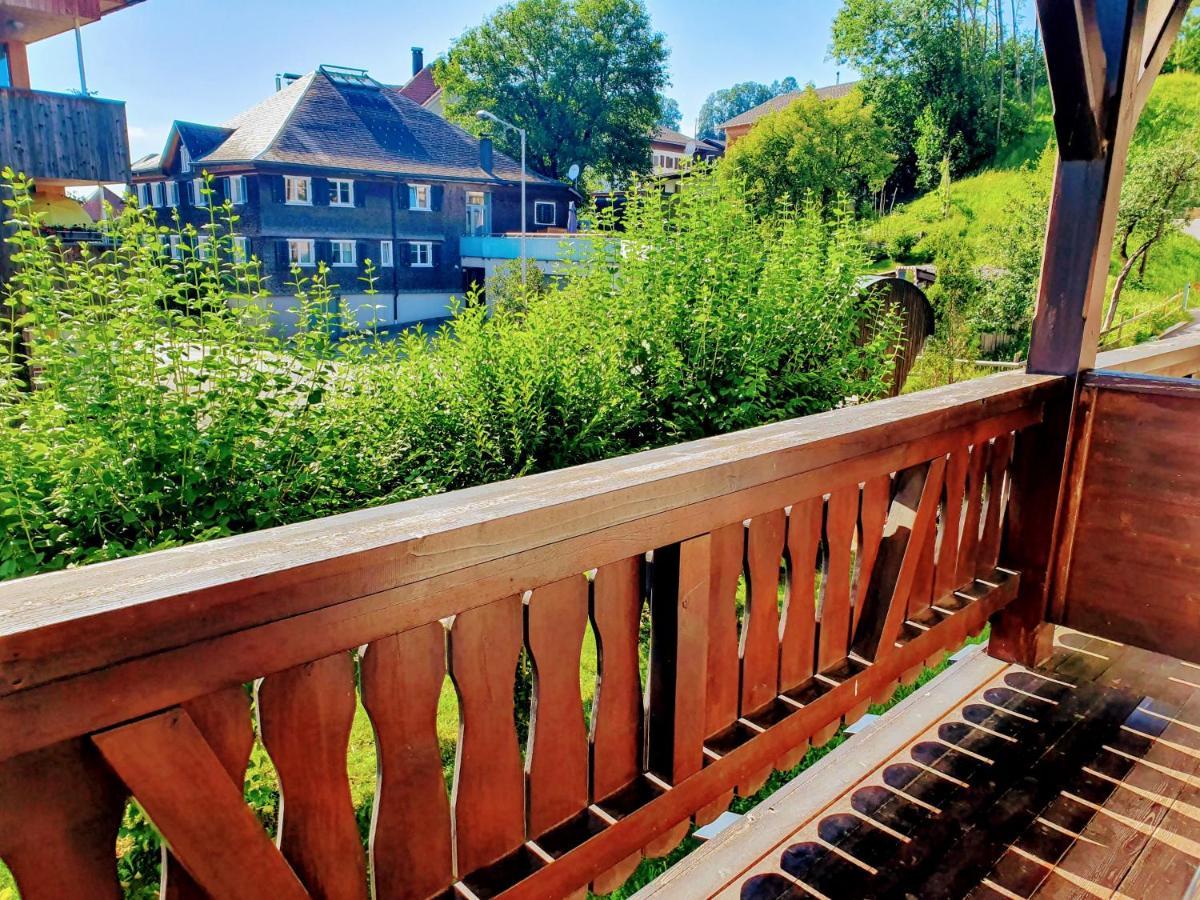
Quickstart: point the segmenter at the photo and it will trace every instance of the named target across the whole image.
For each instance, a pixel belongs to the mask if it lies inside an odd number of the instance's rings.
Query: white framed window
[[[234,175],[227,178],[227,196],[230,202],[234,205],[240,205],[246,203],[247,197],[246,179],[244,175]]]
[[[394,264],[393,249],[393,243],[389,240],[383,240],[380,245],[380,265],[383,267],[392,267]]]
[[[311,205],[311,178],[298,176],[284,176],[285,192],[285,203],[293,205]]]
[[[290,266],[309,267],[315,266],[315,242],[311,239],[288,239],[289,262]]]
[[[191,196],[192,204],[196,207],[208,207],[208,198],[205,192],[206,185],[203,179],[198,178],[191,181]]]
[[[247,262],[250,258],[250,247],[248,238],[241,235],[233,235],[231,245],[234,262]]]
[[[181,173],[186,174],[192,172],[192,160],[189,152],[186,146],[180,143],[180,167]]]
[[[432,206],[431,198],[432,196],[432,189],[430,185],[414,184],[408,185],[409,193],[409,209],[416,211],[432,211]]]
[[[166,205],[173,208],[179,207],[179,186],[177,182],[173,181],[166,182]]]
[[[331,240],[331,265],[337,267],[348,267],[356,265],[356,242],[353,240]]]
[[[467,234],[476,236],[485,234],[488,226],[488,193],[480,191],[466,191],[466,226]]]
[[[424,241],[418,241],[414,242],[410,242],[410,266],[414,268],[421,268],[432,267],[432,242]]]
[[[144,208],[150,206],[150,192],[149,185],[145,183],[140,183],[136,185],[138,203],[139,207]]]
[[[153,207],[158,208],[162,207],[164,202],[164,182],[154,182],[151,186],[151,200]]]
[[[557,203],[550,201],[536,201],[534,205],[534,221],[536,225],[545,225],[552,226],[557,224]]]
[[[168,241],[170,257],[174,260],[179,260],[182,258],[181,243],[181,238],[179,234],[169,234]]]
[[[331,206],[350,207],[354,206],[354,181],[347,179],[329,179],[330,194],[329,201]]]
[[[201,260],[208,260],[212,258],[211,236],[207,235],[199,235],[197,246],[197,258]]]

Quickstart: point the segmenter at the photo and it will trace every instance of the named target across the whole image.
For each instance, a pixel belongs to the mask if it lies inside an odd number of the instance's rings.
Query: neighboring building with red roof
[[[419,47],[412,47],[412,76],[408,82],[398,89],[401,94],[437,114],[444,116],[443,90],[436,84],[433,73],[433,64],[425,65],[423,57],[423,49]]]
[[[725,134],[727,147],[731,147],[738,140],[750,131],[753,126],[763,117],[786,108],[801,98],[811,88],[820,100],[835,100],[847,96],[860,82],[854,81],[816,88],[809,87],[781,94],[732,118],[718,126]]]

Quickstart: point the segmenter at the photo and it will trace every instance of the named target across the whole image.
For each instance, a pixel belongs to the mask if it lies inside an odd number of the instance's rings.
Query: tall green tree
[[[667,84],[667,49],[663,35],[653,29],[643,0],[516,0],[501,7],[481,24],[464,32],[435,70],[435,78],[453,100],[447,109],[448,116],[478,134],[485,130],[474,114],[483,108],[527,131],[530,164],[547,175],[563,178],[573,163],[613,178],[649,169],[649,138],[661,114],[660,95]],[[495,134],[505,149],[514,151],[517,143],[508,132]]]
[[[661,109],[659,119],[657,124],[662,127],[677,131],[680,130],[682,123],[682,114],[678,102],[673,98],[663,96],[661,99]]]
[[[768,84],[747,81],[713,92],[706,99],[700,110],[697,137],[716,139],[721,137],[719,125],[730,119],[781,94],[799,90],[799,85],[795,77],[790,76]]]
[[[841,194],[858,200],[881,188],[893,170],[895,161],[888,149],[892,138],[857,91],[835,101],[822,101],[811,88],[784,109],[761,118],[754,128],[731,148],[721,169],[724,176],[742,183],[755,206],[764,213],[778,204],[798,205],[811,196],[828,203]]]
[[[1028,126],[1031,113],[1025,91],[1016,89],[1034,77],[1039,62],[1030,37],[1021,31],[1019,19],[998,0],[845,0],[833,25],[833,53],[840,62],[852,65],[864,76],[863,91],[892,132],[902,180],[911,187],[920,177],[916,140],[918,120],[939,123],[952,147],[960,148],[953,161],[957,173],[990,159],[997,149]],[[939,159],[945,154],[936,152],[928,160]]]
[[[1140,264],[1143,275],[1150,251],[1171,233],[1186,224],[1192,212],[1200,203],[1200,129],[1130,155],[1127,175],[1122,187],[1115,248],[1121,264],[1110,295],[1104,327],[1111,327],[1115,319],[1122,291],[1134,268]]]
[[[1163,72],[1184,71],[1200,74],[1200,8],[1195,8],[1190,11],[1185,19],[1171,53],[1164,67]]]

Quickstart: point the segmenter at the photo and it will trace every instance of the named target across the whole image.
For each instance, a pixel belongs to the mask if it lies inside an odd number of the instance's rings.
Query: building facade
[[[294,326],[293,270],[298,267],[302,277],[314,274],[321,263],[361,323],[407,323],[444,317],[483,272],[463,264],[462,239],[520,230],[520,169],[516,162],[390,87],[371,79],[362,71],[323,67],[284,86],[269,99],[220,127],[176,122],[161,153],[135,162],[133,179],[140,205],[154,208],[161,224],[170,228],[177,221],[200,228],[210,222],[214,208],[229,200],[237,215],[233,238],[243,254],[259,259],[282,331]],[[573,194],[568,186],[529,171],[526,186],[529,232],[564,231]],[[374,295],[367,295],[367,259],[374,263]],[[171,252],[181,256],[188,249],[171,236]]]

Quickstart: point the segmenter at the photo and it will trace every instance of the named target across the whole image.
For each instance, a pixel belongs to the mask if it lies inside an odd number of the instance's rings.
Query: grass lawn
[[[1029,190],[1030,167],[1036,166],[1053,134],[1048,108],[1042,108],[1032,130],[1003,151],[992,168],[951,183],[949,210],[944,211],[942,198],[934,191],[900,207],[871,227],[867,238],[882,245],[899,258],[880,261],[879,270],[919,262],[938,264],[941,248],[960,248],[981,267],[1005,268],[1005,249],[994,240],[1007,216],[1011,198]],[[1116,321],[1150,310],[1188,285],[1200,286],[1200,240],[1186,233],[1174,233],[1152,249],[1144,277],[1130,276],[1121,297]],[[1158,79],[1139,129],[1139,138],[1180,129],[1200,120],[1200,76],[1178,72]],[[1184,317],[1173,310],[1149,317],[1130,329],[1115,346],[1135,343],[1153,337]],[[1109,281],[1110,289],[1120,267],[1114,258]],[[1200,295],[1194,295],[1194,305],[1200,305]]]

